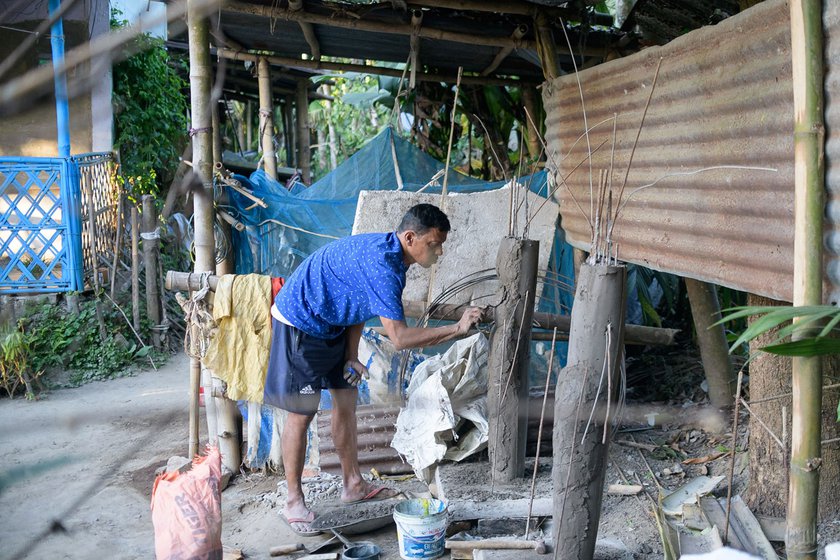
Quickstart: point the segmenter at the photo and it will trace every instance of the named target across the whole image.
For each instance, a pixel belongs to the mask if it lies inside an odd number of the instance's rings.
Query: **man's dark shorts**
[[[344,334],[334,339],[326,340],[311,336],[296,328],[272,318],[272,338],[268,368],[265,385],[264,402],[290,412],[307,415],[314,415],[318,409],[322,389],[344,389],[353,387],[343,378],[343,368],[345,361],[346,338]]]

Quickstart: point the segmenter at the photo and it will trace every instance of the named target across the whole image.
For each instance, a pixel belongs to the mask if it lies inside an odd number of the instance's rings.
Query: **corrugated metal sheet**
[[[840,302],[840,291],[837,287],[840,283],[840,2],[825,2],[823,24],[825,35],[826,70],[825,85],[825,116],[827,128],[826,149],[826,183],[827,191],[825,247],[827,256],[825,260],[827,277],[832,280],[832,290],[826,300],[835,303]]]
[[[400,474],[413,472],[411,466],[403,461],[397,452],[389,445],[396,431],[396,421],[399,411],[399,405],[362,405],[357,408],[358,450],[359,463],[363,473],[374,467],[380,474]],[[339,460],[332,437],[331,420],[331,411],[325,411],[317,415],[319,439],[320,469],[337,475],[341,473]]]
[[[558,170],[568,186],[558,188],[563,226],[572,245],[589,250],[590,176],[596,186],[600,172],[610,169],[614,119],[616,131],[612,184],[617,198],[660,57],[661,69],[633,158],[624,196],[626,202],[613,232],[619,259],[787,301],[792,300],[793,240],[793,103],[790,54],[789,8],[783,0],[769,0],[715,26],[694,31],[662,47],[652,48],[580,73],[593,157],[590,171],[578,83],[574,76],[564,76],[547,85],[544,92],[547,111],[549,167]],[[828,124],[840,124],[836,99],[837,72],[840,65],[837,4],[828,2],[826,20],[830,34],[828,84],[834,84],[834,98],[827,111]],[[828,141],[828,159],[840,157],[836,132]],[[776,171],[737,169],[701,170],[721,166],[767,167]],[[839,286],[834,254],[828,270]],[[829,209],[840,216],[840,208],[833,197]],[[837,183],[837,170],[832,168],[828,184]],[[840,250],[840,238],[833,232],[829,237]],[[572,193],[584,211],[584,217],[572,199]]]

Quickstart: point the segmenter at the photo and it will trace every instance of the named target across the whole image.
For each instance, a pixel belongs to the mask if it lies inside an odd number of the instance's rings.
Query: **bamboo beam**
[[[503,60],[509,56],[513,49],[512,47],[503,47],[496,55],[493,60],[480,74],[484,76],[488,75],[497,69]],[[510,37],[515,40],[521,40],[527,32],[527,26],[519,24]]]
[[[822,0],[790,0],[792,74],[794,93],[794,177],[795,181],[794,236],[794,306],[822,305],[822,284],[823,222],[825,191],[824,149],[825,135],[823,90],[824,86],[822,12]],[[817,558],[817,533],[820,471],[821,463],[822,360],[820,356],[792,358],[792,432],[788,507],[786,527],[786,553],[791,560],[812,560]],[[795,330],[792,336],[793,341],[814,336],[814,327]]]
[[[442,8],[461,11],[470,11],[490,13],[497,13],[530,16],[534,16],[539,8],[536,4],[512,0],[418,0],[407,2],[408,6],[414,8]],[[566,17],[572,15],[571,10],[553,9],[549,12],[560,17]]]
[[[298,22],[305,39],[310,47],[311,58],[316,61],[321,59],[320,46],[311,23],[303,21]],[[303,13],[303,0],[289,0],[288,5],[290,11]]]
[[[625,344],[648,345],[672,345],[678,330],[661,328],[649,327],[627,324],[625,328]],[[571,317],[540,312],[534,312],[532,329],[558,329],[558,340],[561,340],[560,335],[568,335]],[[176,291],[196,290],[200,288],[201,278],[199,274],[175,271],[168,271],[165,280],[165,286],[167,290]],[[458,320],[466,307],[462,305],[443,304],[435,306],[429,318],[435,320]],[[408,317],[421,318],[426,310],[425,302],[403,300],[404,313]],[[207,279],[210,289],[215,291],[218,281],[218,276],[211,275]],[[489,322],[497,319],[492,310],[486,310],[482,320]],[[543,340],[538,334],[535,339]]]
[[[625,328],[625,344],[648,345],[673,345],[675,337],[679,330],[634,325],[628,324]],[[549,329],[558,328],[558,334],[568,334],[570,326],[570,317],[541,312],[534,312],[533,317],[533,323],[532,328]],[[429,319],[446,320],[458,320],[465,309],[464,305],[455,305],[445,304],[435,306]],[[412,317],[421,317],[425,310],[425,302],[403,301],[405,315]],[[488,316],[486,310],[484,319],[489,321],[498,319],[493,316]]]
[[[411,20],[412,32],[410,36],[409,46],[410,48],[410,57],[409,62],[410,66],[409,83],[408,88],[410,92],[416,88],[416,81],[417,69],[419,65],[419,59],[420,41],[419,32],[422,24],[423,12],[420,10],[416,10],[412,13]]]
[[[253,83],[241,78],[231,77],[225,77],[225,86],[236,85],[253,90]],[[287,95],[296,95],[296,89],[282,87],[276,85],[272,85],[272,92],[275,97],[283,97]],[[309,91],[308,94],[310,100],[318,99],[319,100],[333,100],[333,98],[324,95],[316,91]],[[241,93],[245,95],[249,95],[248,92],[242,91]],[[211,48],[211,54],[214,54]]]
[[[332,27],[379,33],[409,36],[412,34],[412,25],[407,23],[369,21],[348,17],[334,17],[330,15],[324,15],[238,1],[233,1],[223,7],[224,11],[260,16],[267,18],[280,19],[297,22],[305,22]],[[501,48],[505,47],[535,49],[536,45],[534,41],[527,40],[515,41],[508,37],[496,37],[483,35],[455,32],[431,28],[423,28],[418,31],[421,38],[460,43],[497,47]]]
[[[536,49],[540,60],[546,81],[551,81],[560,75],[559,65],[557,61],[557,47],[555,43],[551,27],[549,26],[547,17],[545,13],[541,11],[535,16],[535,30],[537,38],[537,45]],[[567,53],[569,49],[565,49]]]
[[[217,52],[218,56],[232,60],[256,62],[259,58],[264,58],[272,65],[294,68],[317,69],[364,73],[401,78],[403,74],[402,70],[366,64],[337,63],[325,61],[314,61],[271,55],[266,56],[220,48]],[[533,85],[537,83],[527,79],[514,79],[485,76],[474,76],[464,75],[461,80],[463,84],[490,85],[517,85],[528,84]],[[430,73],[417,73],[416,80],[421,81],[456,83],[457,75]]]

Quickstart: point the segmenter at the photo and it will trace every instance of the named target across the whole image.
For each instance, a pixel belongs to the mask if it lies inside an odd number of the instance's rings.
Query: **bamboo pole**
[[[634,325],[624,325],[625,344],[649,345],[672,345],[678,330]],[[571,317],[540,312],[534,312],[532,329],[557,329],[559,337],[569,332]],[[179,291],[196,290],[201,287],[200,275],[186,272],[168,271],[165,280],[165,286],[167,290]],[[435,305],[428,315],[428,319],[439,320],[458,321],[466,306],[450,304]],[[428,313],[425,302],[404,300],[403,305],[406,316],[414,318],[422,318]],[[503,317],[497,316],[496,311],[491,308],[486,308],[483,316],[485,321],[504,321]],[[212,275],[206,278],[211,291],[215,291],[218,281],[218,276]],[[539,333],[532,335],[535,339],[550,340],[552,335],[548,333],[548,338],[539,338]]]
[[[320,60],[321,55],[319,42],[316,35],[313,27],[311,23],[304,21],[299,21],[299,25],[306,41],[310,47],[310,51],[311,59],[316,61]],[[289,0],[288,5],[290,10],[294,12],[303,12],[303,0]]]
[[[559,65],[557,61],[557,47],[554,40],[552,31],[544,11],[539,11],[535,18],[536,48],[541,64],[546,81],[551,81],[560,75]],[[575,53],[570,53],[573,57]]]
[[[316,14],[311,12],[295,11],[274,6],[233,1],[225,4],[225,11],[239,13],[258,15],[266,18],[281,19],[289,21],[312,23],[332,27],[379,33],[403,35],[407,37],[411,36],[413,30],[410,23],[398,23],[348,17],[335,17],[330,14]],[[428,27],[422,27],[417,31],[420,38],[476,45],[480,45],[503,48],[507,47],[531,49],[535,48],[534,41],[526,40],[516,40],[508,36],[495,36],[483,34],[475,34],[450,31]]]
[[[143,248],[145,272],[146,309],[147,315],[153,326],[152,339],[154,347],[158,349],[162,347],[160,332],[155,327],[161,323],[161,313],[160,296],[156,279],[158,272],[157,263],[158,259],[157,252],[159,245],[159,237],[157,231],[157,216],[153,195],[143,195],[142,199],[143,213]]]
[[[219,110],[219,102],[212,102],[210,108],[212,132],[212,149],[214,168],[217,163],[222,163],[222,141],[220,125]]]
[[[193,149],[191,139],[187,144],[180,158],[180,160],[172,181],[169,186],[161,214],[164,221],[166,221],[172,213],[175,207],[179,194],[183,193],[182,184],[186,175],[190,168],[189,162],[192,158]]]
[[[349,72],[357,72],[401,78],[404,70],[368,64],[340,63],[321,60],[315,61],[272,55],[255,54],[228,49],[217,49],[217,55],[230,60],[255,61],[261,58],[266,58],[271,65],[295,68],[303,68]],[[512,86],[524,84],[536,85],[532,79],[515,79],[484,76],[464,75],[462,79],[462,84],[479,85],[491,85]],[[454,83],[457,77],[450,74],[431,73],[417,72],[416,81]]]
[[[522,86],[522,94],[523,104],[526,111],[530,118],[526,118],[525,128],[527,131],[527,146],[529,156],[534,159],[538,158],[540,154],[540,132],[536,126],[538,120],[541,122],[536,88],[529,86]]]
[[[309,79],[301,79],[297,81],[296,100],[296,112],[298,159],[298,165],[301,170],[302,182],[307,185],[311,185],[311,160],[310,137],[309,108],[308,87]]]
[[[265,173],[272,179],[277,180],[277,172],[276,155],[274,147],[274,116],[269,63],[265,57],[259,57],[257,61],[258,81],[260,102],[259,115],[259,126]]]
[[[794,92],[794,164],[795,178],[794,293],[793,306],[822,304],[822,247],[825,180],[824,171],[824,137],[822,4],[821,0],[790,0],[792,69]],[[786,553],[791,560],[816,559],[819,485],[821,457],[822,360],[820,356],[808,357],[793,357],[792,362],[792,382],[793,402],[790,474],[786,538]],[[795,331],[792,338],[796,340],[813,335],[809,328]]]
[[[253,144],[253,102],[249,100],[246,102],[244,111],[246,127],[246,147],[244,151],[251,151]]]
[[[298,163],[296,157],[296,151],[295,147],[296,143],[295,132],[295,128],[293,124],[293,95],[285,96],[282,108],[283,122],[283,132],[286,156],[286,167],[298,167]]]
[[[207,21],[193,10],[194,0],[188,0],[188,27],[190,64],[191,132],[193,139],[193,169],[202,183],[194,195],[194,209],[195,273],[214,271],[213,256],[214,246],[212,224],[212,139],[210,108],[210,100],[212,69],[209,52],[209,26]],[[198,392],[202,367],[198,359],[191,359],[190,368],[190,426],[188,456],[192,457],[198,453],[199,431],[199,413]],[[208,396],[205,406],[212,406],[212,399]]]
[[[139,250],[139,214],[136,204],[131,204],[131,255],[132,259],[131,272],[132,298],[132,312],[133,314],[132,321],[135,332],[140,330],[140,306],[139,283],[139,269],[140,265]]]
[[[110,291],[110,296],[112,300],[115,298],[116,282],[118,268],[122,242],[123,231],[123,216],[124,206],[123,201],[124,199],[122,191],[117,196],[117,213],[116,232],[114,256],[112,267],[112,271]]]
[[[190,83],[194,171],[202,184],[194,193],[194,215],[195,273],[215,272],[214,210],[213,203],[213,167],[212,111],[215,103],[211,98],[211,87],[213,71],[210,55],[209,22],[191,9],[188,16],[188,26],[190,50]],[[211,434],[210,439],[222,434],[238,434],[235,406],[230,407],[224,397],[213,397],[212,386],[205,388],[205,412],[208,419],[208,430],[214,418],[217,426],[216,434]],[[201,366],[200,361],[192,359],[190,374],[190,454],[195,455],[199,438],[198,423],[198,388],[201,381]],[[219,437],[218,442],[225,471],[236,473],[240,465],[240,453],[238,437]],[[188,0],[189,5],[199,0]]]

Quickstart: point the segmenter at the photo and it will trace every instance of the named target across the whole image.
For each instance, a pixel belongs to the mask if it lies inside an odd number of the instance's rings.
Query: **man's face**
[[[409,251],[414,261],[424,268],[428,268],[437,262],[438,258],[443,254],[443,244],[447,238],[447,233],[435,228],[431,228],[421,235],[414,232],[408,232],[413,235],[407,236],[407,242]]]

